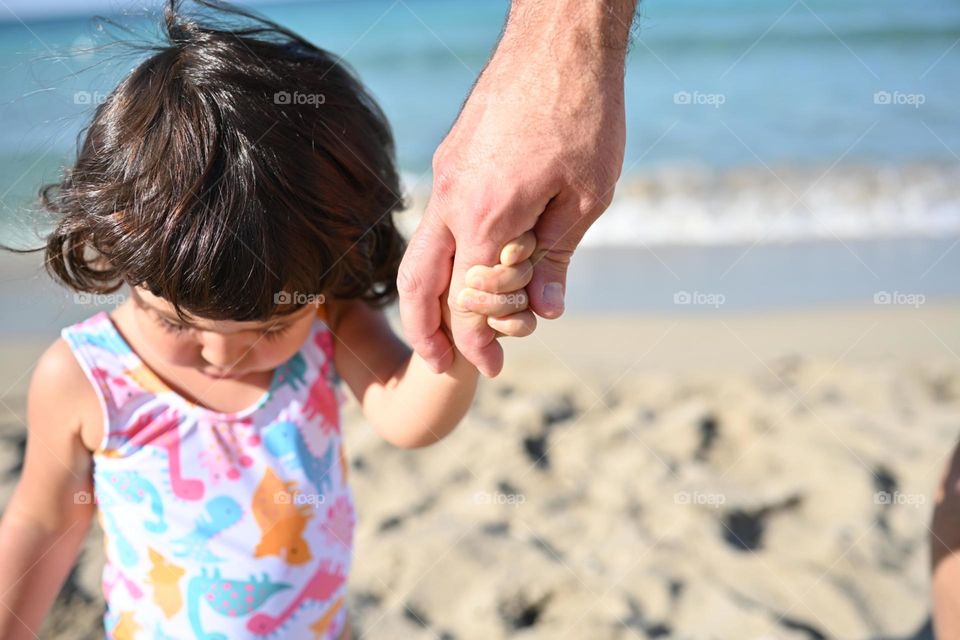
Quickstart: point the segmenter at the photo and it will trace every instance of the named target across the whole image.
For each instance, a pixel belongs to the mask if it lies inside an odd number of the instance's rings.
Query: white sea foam
[[[801,241],[895,237],[942,237],[960,234],[960,165],[933,165],[918,164],[898,167],[770,167],[755,167],[721,170],[684,166],[656,168],[622,178],[610,209],[586,233],[582,246],[707,245],[747,243],[777,243]],[[429,177],[419,180],[419,187],[410,191],[415,210],[405,218],[403,228],[412,230],[429,190]],[[413,175],[405,177],[405,185],[415,183]]]

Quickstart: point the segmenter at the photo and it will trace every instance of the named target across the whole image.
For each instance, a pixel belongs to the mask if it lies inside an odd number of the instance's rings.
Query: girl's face
[[[307,337],[318,308],[310,304],[290,315],[262,322],[210,321],[194,318],[191,326],[183,325],[177,317],[172,305],[141,287],[131,287],[132,308],[141,334],[155,352],[155,356],[174,366],[194,368],[210,378],[221,379],[240,379],[252,374],[271,371],[285,362],[298,351]]]

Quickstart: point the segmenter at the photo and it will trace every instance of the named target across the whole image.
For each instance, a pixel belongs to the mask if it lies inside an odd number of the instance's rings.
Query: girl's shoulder
[[[103,433],[103,417],[97,394],[69,345],[63,337],[58,337],[45,351],[38,360],[30,384],[28,393],[34,412],[39,412],[41,422],[49,414],[64,410],[65,424],[70,426],[70,433],[78,435],[86,448],[92,452],[100,443]]]

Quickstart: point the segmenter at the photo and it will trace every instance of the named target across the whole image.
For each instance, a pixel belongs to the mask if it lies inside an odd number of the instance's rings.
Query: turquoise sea
[[[878,265],[862,259],[857,243],[869,242],[885,268],[918,275],[913,286],[945,294],[960,294],[952,274],[960,265],[954,246],[960,234],[960,1],[944,0],[904,3],[882,0],[644,0],[635,25],[626,73],[627,144],[624,171],[613,207],[587,235],[583,247],[634,247],[658,270],[660,247],[719,248],[734,261],[744,247],[793,244],[797,264],[821,263],[825,254],[847,259],[864,280],[862,295],[877,288]],[[96,102],[136,63],[139,55],[122,45],[89,52],[118,38],[137,41],[155,39],[159,2],[100,0],[97,8],[129,32],[103,26],[87,3],[52,0],[62,12],[50,14],[42,1],[8,0],[0,13],[0,236],[23,238],[31,219],[28,210],[40,183],[54,179],[75,148],[77,137]],[[504,0],[316,0],[296,2],[251,3],[256,9],[347,59],[383,105],[396,133],[399,160],[409,188],[421,193],[430,186],[430,161],[497,40],[509,4]],[[685,267],[683,258],[680,267],[660,272],[667,284]],[[725,262],[704,272],[721,273],[731,266]],[[911,251],[899,251],[900,240],[910,242]],[[691,264],[711,261],[700,252]]]

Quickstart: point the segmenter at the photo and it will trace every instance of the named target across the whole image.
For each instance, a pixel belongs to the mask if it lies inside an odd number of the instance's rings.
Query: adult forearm
[[[629,41],[631,28],[637,5],[637,0],[513,0],[500,46],[528,48],[546,46],[556,53],[600,54],[602,63],[622,63]]]

